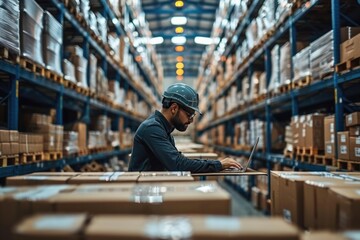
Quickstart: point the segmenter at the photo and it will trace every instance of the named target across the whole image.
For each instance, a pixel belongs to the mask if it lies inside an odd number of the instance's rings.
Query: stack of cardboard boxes
[[[302,228],[311,230],[318,229],[336,230],[355,229],[360,227],[359,217],[356,213],[359,208],[359,195],[356,193],[360,186],[360,178],[346,175],[340,175],[336,173],[316,172],[271,172],[271,209],[272,215],[279,215]]]
[[[19,154],[19,135],[18,131],[6,130],[0,130],[0,156],[15,155]]]
[[[360,161],[360,112],[355,112],[347,115],[345,120],[345,124],[348,130],[349,131],[339,132],[337,133],[338,151],[338,158],[343,160]]]

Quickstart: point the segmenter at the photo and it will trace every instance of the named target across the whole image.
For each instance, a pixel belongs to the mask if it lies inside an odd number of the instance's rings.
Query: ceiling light
[[[176,37],[172,37],[171,40],[172,43],[178,45],[182,45],[186,43],[186,37],[182,36],[174,36]]]
[[[176,52],[180,52],[184,51],[184,46],[176,46],[175,49]]]
[[[176,27],[175,30],[176,33],[183,33],[184,32],[184,28],[182,27]]]
[[[175,4],[175,6],[179,8],[184,6],[184,2],[179,0],[180,1],[176,1]]]
[[[150,44],[153,44],[154,45],[163,43],[164,41],[163,37],[154,37],[150,39]]]
[[[176,59],[178,62],[181,62],[185,59],[181,56],[177,56]]]
[[[176,62],[176,68],[180,69],[184,68],[184,64],[182,62],[178,62],[177,64]]]
[[[196,38],[195,36],[194,42],[198,44],[205,45],[209,45],[213,43],[214,41],[213,42],[212,38],[204,37],[197,36]]]
[[[184,70],[182,69],[177,69],[176,72],[176,74],[182,76],[184,74]]]
[[[172,17],[171,20],[171,24],[174,25],[185,25],[187,22],[187,18],[183,16],[175,16],[177,17]]]
[[[178,81],[182,81],[183,80],[183,76],[176,76],[176,78]]]

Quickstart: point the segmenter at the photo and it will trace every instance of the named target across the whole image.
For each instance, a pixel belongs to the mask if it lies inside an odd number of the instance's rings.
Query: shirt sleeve
[[[171,144],[169,137],[163,130],[160,126],[153,125],[146,128],[142,137],[144,141],[157,159],[165,166],[168,171],[190,171],[195,173],[206,172],[218,172],[222,170],[222,166],[220,161],[216,160],[209,160],[191,159],[187,158],[177,150],[175,146]]]

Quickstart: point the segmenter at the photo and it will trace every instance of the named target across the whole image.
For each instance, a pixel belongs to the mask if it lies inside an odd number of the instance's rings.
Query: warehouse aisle
[[[265,216],[265,214],[260,211],[259,211],[252,206],[251,202],[250,202],[245,198],[237,192],[230,186],[226,182],[222,181],[219,181],[219,184],[226,190],[231,194],[231,199],[232,203],[231,204],[232,208],[231,215],[234,216],[239,216],[243,217],[248,216]]]

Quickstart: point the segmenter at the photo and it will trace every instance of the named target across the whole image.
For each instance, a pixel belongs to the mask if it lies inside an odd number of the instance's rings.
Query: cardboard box
[[[305,182],[304,189],[304,210],[305,208],[304,217],[304,224],[305,228],[310,229],[329,229],[327,221],[330,212],[328,200],[328,188],[332,186],[337,186],[346,185],[344,178],[336,174],[335,176],[318,179],[310,180]],[[360,187],[360,180],[358,183]]]
[[[206,240],[246,239],[253,240],[257,240],[268,239],[272,240],[279,239],[299,239],[298,230],[289,224],[278,218],[243,218],[220,216],[198,216],[194,215],[180,216],[168,216],[164,217],[158,216],[139,216],[127,215],[109,216],[99,215],[94,217],[85,231],[85,238],[93,240],[128,239],[172,239],[175,230],[179,239]]]
[[[298,143],[298,147],[306,147],[306,116],[304,115],[300,116],[299,117],[299,130],[298,128],[299,134]]]
[[[324,148],[324,117],[326,117],[322,114],[311,114],[306,116],[305,129],[305,147],[311,147],[319,150],[323,150]]]
[[[359,187],[344,188],[342,187],[331,187],[329,190],[329,202],[334,204],[332,207],[333,210],[335,210],[335,216],[336,216],[333,220],[333,225],[334,229],[342,230],[353,229],[360,229],[360,214],[358,214],[360,211],[360,200]]]
[[[260,201],[261,194],[260,189],[254,186],[254,187],[251,188],[251,201],[254,208],[259,209],[260,209],[260,203],[261,199]]]
[[[27,218],[17,225],[14,231],[14,235],[16,239],[53,239],[58,240],[62,239],[67,240],[78,240],[82,239],[80,234],[83,230],[89,217],[85,214],[44,214],[42,215],[37,215]]]
[[[357,34],[357,35],[350,39],[342,43],[340,47],[340,62],[343,62],[351,60],[360,56],[360,34]]]
[[[11,144],[9,143],[1,143],[1,155],[9,155],[13,154],[11,152]]]
[[[11,154],[19,154],[19,149],[20,151],[19,144],[20,143],[15,142],[11,142],[10,145],[11,150]]]
[[[0,130],[0,143],[9,143],[10,141],[10,135],[9,130]]]
[[[352,137],[359,137],[360,135],[360,126],[352,126],[350,127],[349,128],[349,136]]]
[[[350,137],[349,152],[349,159],[355,161],[360,161],[360,137]]]
[[[360,112],[353,112],[353,113],[346,115],[346,127],[354,126],[359,125],[360,125]]]
[[[10,142],[13,142],[18,143],[19,141],[19,133],[18,131],[10,130],[9,133]]]
[[[57,176],[37,175],[26,175],[24,176],[19,176],[7,177],[6,181],[6,185],[9,186],[27,186],[46,185],[51,185],[66,184],[67,182],[70,178],[69,176]]]
[[[112,174],[104,173],[98,173],[98,175],[86,175],[82,174],[69,179],[69,184],[75,184],[94,183],[105,183],[103,182],[110,183],[135,182],[134,183],[138,180],[140,174],[128,174],[124,172],[118,172],[114,173],[110,173]]]
[[[348,240],[349,238],[344,234],[340,233],[336,233],[328,231],[321,231],[319,232],[306,232],[301,236],[301,240],[325,240],[323,239],[332,240]]]
[[[295,224],[303,229],[304,225],[304,182],[308,180],[317,179],[323,178],[323,176],[295,175],[281,175],[279,182],[279,196],[281,196],[279,199],[279,208],[282,213],[284,218],[288,221]]]
[[[87,147],[87,127],[85,123],[78,122],[76,123],[75,123],[72,129],[74,131],[78,132],[78,145],[79,149],[86,149]]]
[[[338,151],[338,158],[341,159],[345,160],[349,160],[349,132],[345,131],[346,132],[339,132],[337,133]]]
[[[280,191],[280,180],[281,176],[322,176],[325,174],[322,172],[296,172],[288,171],[290,172],[282,171],[271,171],[271,180],[270,178],[271,184],[271,214],[274,216],[282,216],[283,212],[283,211],[280,207],[280,202],[281,198]]]

